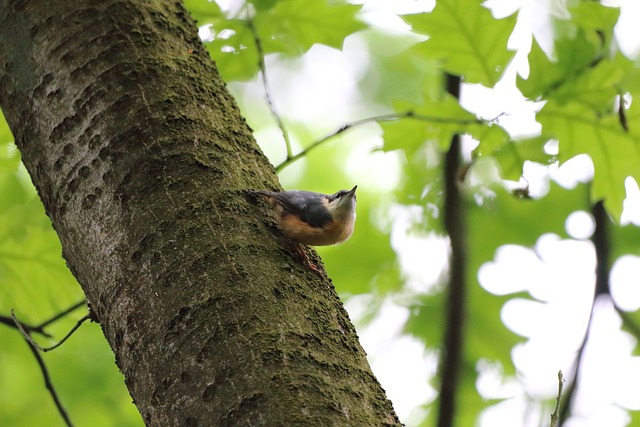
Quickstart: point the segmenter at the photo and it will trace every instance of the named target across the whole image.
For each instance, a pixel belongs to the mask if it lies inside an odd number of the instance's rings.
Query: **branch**
[[[467,261],[466,246],[466,228],[464,208],[458,186],[458,173],[460,166],[460,135],[454,135],[449,151],[446,155],[444,176],[445,182],[444,220],[445,228],[449,236],[451,249],[450,262],[450,273],[445,315],[445,332],[441,364],[441,379],[437,426],[444,427],[455,425],[456,401],[459,379],[463,357],[463,338],[465,327],[465,313]],[[447,90],[459,100],[460,77],[447,75]]]
[[[265,62],[265,57],[261,41],[254,24],[253,18],[250,13],[248,3],[246,5],[246,20],[247,26],[253,37],[258,56],[258,65],[261,73],[261,77],[266,100],[273,116],[282,134],[286,148],[287,158],[292,157],[292,148],[288,132],[277,110],[271,94],[270,86],[267,74]]]
[[[22,325],[24,329],[30,333],[37,333],[43,335],[43,336],[51,339],[52,335],[44,331],[42,326],[34,326],[24,323]],[[0,324],[3,324],[12,328],[17,329],[16,324],[12,317],[0,315]]]
[[[86,299],[77,303],[65,310],[55,315],[51,318],[37,325],[31,325],[21,321],[20,323],[24,331],[29,334],[37,333],[47,338],[52,338],[52,335],[44,330],[45,327],[65,316],[86,303]],[[16,323],[13,317],[0,315],[0,323],[15,329],[18,328]]]
[[[74,427],[65,409],[62,404],[52,383],[50,377],[48,370],[39,352],[37,347],[33,345],[33,341],[22,325],[15,316],[13,308],[11,311],[12,317],[18,328],[22,333],[29,348],[36,359],[43,376],[46,388],[49,392],[59,413],[68,427]]]
[[[87,314],[76,322],[76,323],[72,329],[56,344],[52,346],[43,348],[41,349],[43,352],[47,352],[52,350],[58,347],[64,343],[84,322],[91,319],[91,314]]]
[[[457,119],[444,117],[432,116],[417,114],[412,111],[405,111],[407,112],[386,114],[369,117],[345,124],[333,132],[315,141],[298,153],[294,155],[287,155],[286,159],[275,167],[277,173],[287,166],[303,157],[319,146],[347,131],[362,125],[374,122],[382,122],[393,121],[403,119],[413,119],[433,123],[458,124],[480,124],[486,122],[479,119]]]
[[[55,315],[51,318],[50,319],[43,322],[39,325],[38,324],[37,328],[43,328],[65,316],[69,314],[73,311],[81,307],[86,304],[86,299],[83,299],[83,300],[73,305],[67,309]]]
[[[91,315],[90,313],[86,315],[76,322],[74,326],[58,343],[52,346],[48,347],[41,347],[31,336],[24,328],[21,322],[16,318],[13,309],[12,312],[12,318],[16,326],[26,340],[34,347],[40,351],[47,352],[52,350],[58,347],[64,343],[85,321],[91,319]],[[59,314],[57,317],[58,318],[62,317]],[[47,324],[52,321],[48,321]],[[72,310],[67,310],[68,312]]]

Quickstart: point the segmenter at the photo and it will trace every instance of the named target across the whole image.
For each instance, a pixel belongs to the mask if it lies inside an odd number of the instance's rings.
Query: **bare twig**
[[[437,427],[446,427],[457,425],[454,421],[456,411],[457,395],[460,373],[463,362],[463,340],[465,329],[467,260],[466,247],[466,225],[464,208],[458,186],[458,171],[460,167],[460,135],[453,135],[450,148],[446,155],[444,176],[445,182],[444,221],[445,228],[449,236],[451,249],[450,262],[450,273],[445,312],[445,329],[440,374],[441,381],[438,403],[438,414]],[[458,76],[447,75],[447,90],[459,99],[460,80]]]
[[[433,123],[458,124],[479,124],[485,122],[478,119],[459,119],[417,114],[412,111],[405,111],[407,112],[386,114],[369,117],[345,124],[331,133],[315,141],[298,153],[290,156],[288,155],[286,159],[275,167],[276,171],[279,172],[287,166],[303,157],[319,146],[347,131],[362,125],[374,122],[385,122],[403,119],[411,119]]]
[[[90,320],[91,316],[90,314],[85,315],[84,317],[77,321],[73,328],[57,343],[55,345],[48,347],[41,347],[31,336],[25,329],[23,325],[16,317],[13,308],[11,311],[13,321],[18,329],[26,340],[34,347],[40,351],[47,352],[52,350],[58,347],[66,341],[85,321]]]
[[[45,337],[49,338],[53,337],[50,334],[43,330],[43,326],[34,326],[24,323],[22,323],[23,328],[30,333],[37,333]],[[16,324],[12,317],[8,316],[4,316],[0,315],[0,324],[3,324],[12,328],[17,329]]]
[[[556,398],[556,403],[554,411],[551,415],[550,427],[557,427],[559,419],[559,411],[564,383],[564,378],[561,370],[558,373],[558,390]]]
[[[271,92],[265,62],[265,57],[261,39],[260,39],[247,3],[246,8],[246,20],[247,26],[253,37],[258,56],[258,65],[260,70],[265,98],[268,104],[272,114],[282,134],[285,143],[287,158],[289,158],[293,156],[291,143],[288,131],[276,108]]]
[[[34,346],[33,341],[20,322],[16,319],[14,310],[11,310],[13,320],[15,321],[18,328],[22,333],[29,348],[36,359],[42,373],[46,388],[51,396],[57,409],[67,426],[74,427],[68,415],[59,398],[51,380],[48,370],[36,346]]]
[[[77,321],[73,328],[55,345],[49,347],[41,348],[42,352],[47,352],[52,350],[58,347],[64,343],[84,322],[91,319],[91,316],[92,315],[88,314],[83,317]]]
[[[43,322],[36,327],[38,328],[43,328],[65,316],[69,314],[73,311],[85,305],[86,303],[86,299],[83,299],[83,300],[73,305],[67,309],[55,315],[51,318]]]
[[[31,325],[25,322],[19,322],[24,332],[31,334],[37,333],[47,338],[52,338],[52,335],[44,330],[45,327],[65,316],[84,305],[86,304],[86,300],[82,300],[82,301],[55,315],[51,318],[37,325]],[[13,328],[18,328],[14,318],[11,316],[6,316],[0,315],[0,323]]]
[[[39,345],[31,336],[25,329],[21,322],[19,321],[15,315],[14,309],[11,310],[11,315],[15,325],[25,339],[25,340],[29,342],[30,345],[39,350],[42,351],[42,349]]]

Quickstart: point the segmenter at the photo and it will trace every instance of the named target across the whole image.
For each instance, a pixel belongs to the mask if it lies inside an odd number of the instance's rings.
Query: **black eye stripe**
[[[332,201],[339,198],[343,197],[349,193],[349,191],[345,190],[341,190],[329,197],[329,200]]]

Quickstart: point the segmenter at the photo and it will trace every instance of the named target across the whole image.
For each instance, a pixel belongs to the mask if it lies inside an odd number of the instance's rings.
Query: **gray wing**
[[[314,227],[322,227],[332,220],[331,216],[322,201],[326,198],[323,194],[308,191],[290,190],[291,191],[277,192],[260,191],[259,193],[272,197],[288,211],[298,216],[303,221]]]

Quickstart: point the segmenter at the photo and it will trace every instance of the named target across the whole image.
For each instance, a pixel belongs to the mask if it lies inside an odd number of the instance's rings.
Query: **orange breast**
[[[278,218],[285,237],[295,242],[308,245],[315,246],[335,245],[344,242],[352,235],[355,217],[349,219],[341,224],[339,221],[333,221],[320,228],[318,227],[313,227],[306,223],[298,219],[295,215],[289,213],[285,213]]]

